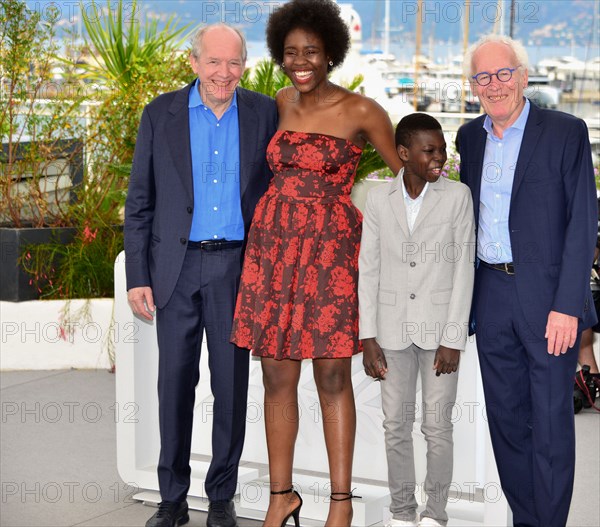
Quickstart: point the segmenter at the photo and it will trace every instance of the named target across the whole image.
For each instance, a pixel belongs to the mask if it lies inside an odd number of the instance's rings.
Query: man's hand
[[[434,358],[433,369],[436,370],[436,376],[443,374],[449,374],[457,371],[460,358],[460,350],[450,348],[440,345],[437,350]]]
[[[383,352],[375,338],[363,339],[363,363],[366,374],[377,380],[381,380],[385,379],[385,375],[387,372],[387,363]]]
[[[143,287],[139,287],[133,288],[128,291],[128,302],[134,314],[150,321],[153,320],[154,312],[156,308],[153,301],[153,296],[151,287],[145,286]]]
[[[577,335],[578,321],[577,317],[572,316],[554,311],[550,311],[546,328],[545,338],[548,339],[548,353],[557,356],[566,353],[567,349],[572,348],[576,341]]]

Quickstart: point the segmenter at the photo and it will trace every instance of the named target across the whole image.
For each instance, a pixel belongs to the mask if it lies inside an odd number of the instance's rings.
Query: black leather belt
[[[481,263],[487,267],[496,270],[504,272],[509,275],[513,275],[515,274],[513,262],[507,263],[489,263],[482,260],[481,259]]]
[[[238,240],[230,240],[220,239],[218,240],[194,241],[188,241],[188,248],[193,249],[198,249],[208,251],[218,251],[226,249],[242,247],[244,241]]]

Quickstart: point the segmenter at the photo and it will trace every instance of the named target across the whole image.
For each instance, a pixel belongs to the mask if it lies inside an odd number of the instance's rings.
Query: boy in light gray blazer
[[[471,195],[466,185],[440,177],[447,158],[445,141],[439,122],[427,114],[415,113],[402,118],[396,129],[396,147],[405,166],[391,184],[378,186],[369,193],[365,209],[359,264],[359,286],[360,334],[364,347],[363,363],[367,374],[381,381],[381,387],[392,518],[388,527],[445,526],[448,520],[446,507],[453,466],[453,449],[451,409],[455,402],[460,351],[465,349],[474,278],[474,255],[475,239],[473,209]],[[427,473],[424,487],[427,497],[426,508],[418,519],[412,436],[416,407],[416,382],[420,371],[422,388],[422,431],[427,442]]]

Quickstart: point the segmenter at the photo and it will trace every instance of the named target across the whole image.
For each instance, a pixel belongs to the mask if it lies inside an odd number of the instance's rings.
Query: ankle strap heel
[[[339,492],[331,493],[330,496],[330,500],[333,501],[338,501],[336,502],[351,500],[356,498],[361,500],[362,496],[354,495],[353,493],[355,489],[351,489],[353,490],[349,492]],[[342,497],[337,497],[339,496],[344,496]]]
[[[300,510],[303,504],[303,501],[300,495],[292,486],[289,489],[281,491],[271,491],[270,494],[273,495],[282,495],[294,493],[300,501],[299,505],[289,513],[287,517],[282,521],[281,527],[285,527],[287,522],[291,516],[294,518],[295,527],[300,527],[300,521],[299,523],[300,514]]]
[[[273,495],[282,495],[292,493],[294,490],[293,486],[289,488],[289,489],[281,491],[270,491],[270,494]]]

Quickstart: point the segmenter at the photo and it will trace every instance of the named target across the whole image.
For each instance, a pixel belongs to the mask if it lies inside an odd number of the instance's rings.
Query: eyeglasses
[[[515,68],[501,68],[495,73],[481,72],[477,74],[472,77],[480,86],[486,86],[490,84],[494,75],[497,79],[502,82],[508,82],[512,78],[513,72],[517,70],[519,66]]]

